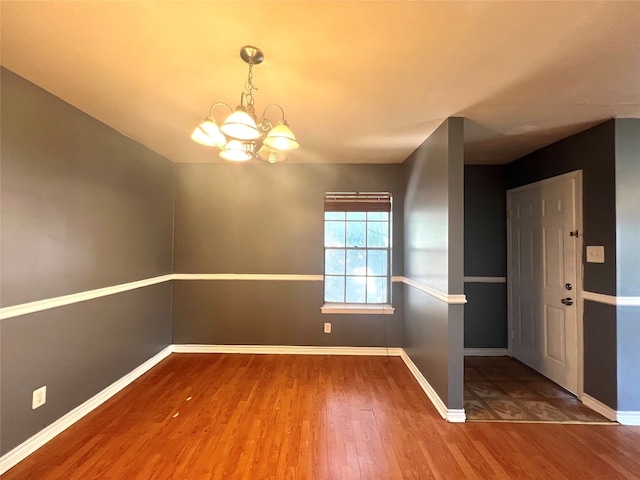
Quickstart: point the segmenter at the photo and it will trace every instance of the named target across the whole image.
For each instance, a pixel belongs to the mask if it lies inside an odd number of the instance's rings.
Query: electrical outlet
[[[331,323],[327,323],[329,322],[325,323],[324,324],[324,333],[329,334],[327,333],[331,333]]]
[[[32,409],[35,409],[45,404],[46,402],[46,386],[43,386],[33,391],[32,402]]]

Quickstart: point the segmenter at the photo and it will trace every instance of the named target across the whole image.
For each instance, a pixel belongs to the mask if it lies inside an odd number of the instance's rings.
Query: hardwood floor
[[[442,420],[400,358],[319,356],[201,354],[173,354],[166,360],[5,474],[2,480],[95,479],[368,479],[486,479],[493,478],[542,479],[640,479],[640,427],[573,425],[484,423],[452,424]]]

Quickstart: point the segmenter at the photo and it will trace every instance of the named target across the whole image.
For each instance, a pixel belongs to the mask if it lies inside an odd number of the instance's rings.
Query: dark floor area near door
[[[465,357],[464,366],[464,406],[468,421],[504,421],[527,422],[577,423],[601,423],[610,424],[614,423],[585,406],[573,395],[545,377],[522,363],[512,358],[504,357]]]

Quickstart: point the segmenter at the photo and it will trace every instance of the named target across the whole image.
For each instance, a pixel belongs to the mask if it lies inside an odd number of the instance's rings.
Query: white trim
[[[176,353],[220,353],[243,354],[283,354],[306,355],[339,355],[362,356],[401,356],[402,348],[368,347],[343,347],[299,346],[248,345],[211,345],[189,344],[174,344],[172,351]]]
[[[615,410],[596,399],[585,393],[582,394],[581,400],[584,405],[598,413],[608,419],[612,421],[617,421],[617,413]]]
[[[469,276],[465,276],[462,280],[466,283],[506,283],[507,280],[506,277],[483,277]]]
[[[611,305],[616,305],[616,297],[608,295],[590,292],[588,291],[583,291],[582,296],[583,300],[587,300],[599,303]]]
[[[404,350],[403,348],[400,356],[409,370],[417,381],[443,419],[453,423],[465,423],[466,417],[464,409],[448,409],[442,400]]]
[[[431,296],[449,304],[467,304],[466,296],[463,294],[449,294],[438,291],[420,283],[406,277],[402,277],[402,282],[419,290]]]
[[[582,294],[583,300],[587,300],[599,303],[615,306],[640,306],[640,297],[626,296],[614,296],[591,292],[585,291]]]
[[[447,415],[446,420],[451,423],[466,423],[466,413],[464,409],[447,409]]]
[[[509,353],[507,348],[464,348],[464,356],[508,356]]]
[[[324,281],[324,275],[310,275],[288,274],[232,274],[228,273],[224,274],[201,274],[179,273],[173,273],[173,280],[238,280],[251,281],[255,280],[270,281]]]
[[[387,304],[383,305],[367,304],[326,304],[321,307],[321,312],[324,314],[362,314],[385,315],[389,315],[394,314],[395,308]]]
[[[640,296],[632,297],[628,296],[624,297],[620,296],[622,297],[616,297],[616,302],[617,306],[640,306]]]
[[[576,260],[576,304],[577,350],[577,392],[577,396],[580,400],[584,392],[584,305],[582,298],[582,294],[584,286],[584,278],[583,247],[584,241],[583,234],[584,220],[583,174],[582,169],[570,174],[575,176],[575,191],[574,195],[575,201],[575,217],[578,234],[576,238],[576,250],[575,254]]]
[[[324,281],[324,275],[273,274],[200,274],[174,273],[127,283],[51,298],[0,308],[0,320],[7,319],[76,303],[153,285],[172,280],[222,280],[277,281]],[[342,311],[337,313],[368,313],[372,314],[381,313],[388,314],[390,308],[394,311],[393,307],[386,307],[383,312],[368,312],[354,311],[346,312]],[[392,282],[401,282],[405,280],[403,276],[392,276]],[[457,296],[449,296],[455,300]]]
[[[169,346],[106,388],[43,429],[4,455],[0,459],[0,476],[59,434],[112,397],[171,354],[173,348]]]
[[[54,308],[80,302],[102,297],[131,290],[149,286],[168,281],[172,279],[172,275],[169,274],[137,281],[91,290],[73,294],[5,307],[0,309],[0,320],[11,318]]]
[[[583,404],[611,421],[616,421],[622,425],[636,426],[640,426],[640,411],[617,411],[608,406],[596,399],[585,393],[584,392],[581,399]]]
[[[623,425],[636,426],[640,426],[640,411],[617,411],[617,422]]]

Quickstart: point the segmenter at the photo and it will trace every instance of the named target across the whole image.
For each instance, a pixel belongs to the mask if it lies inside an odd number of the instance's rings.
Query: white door
[[[575,233],[579,228],[577,183],[581,178],[576,174],[568,174],[509,191],[508,195],[509,249],[509,301],[512,355],[571,392],[578,393],[578,305],[576,300],[578,239]]]

